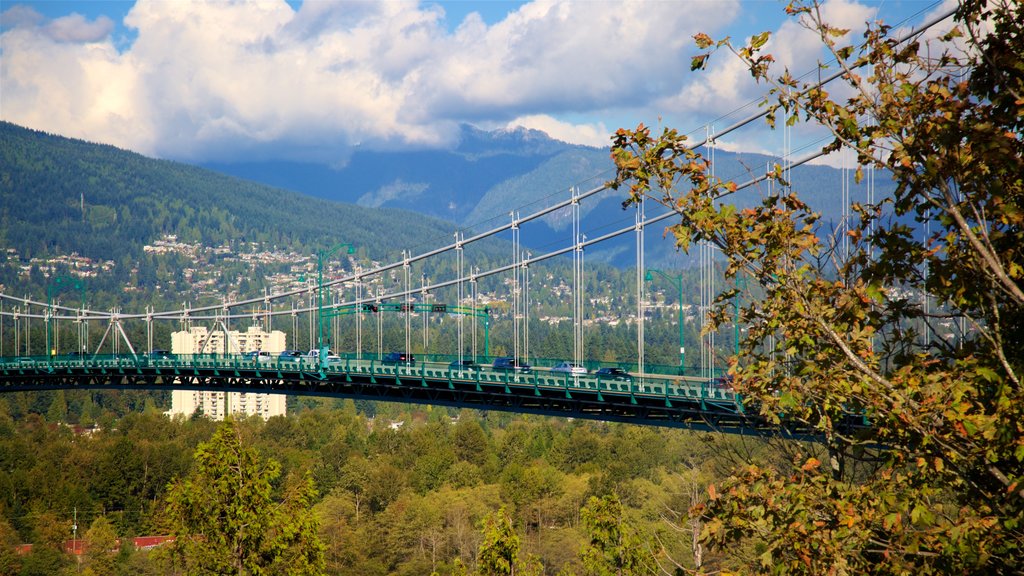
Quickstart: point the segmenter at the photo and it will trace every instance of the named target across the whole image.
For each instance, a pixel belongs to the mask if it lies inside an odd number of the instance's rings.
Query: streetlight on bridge
[[[342,248],[347,248],[347,254],[353,254],[355,251],[354,245],[347,243],[341,243],[329,249],[318,252],[318,336],[319,362],[321,369],[325,368],[327,363],[328,348],[325,344],[324,340],[323,311],[323,269],[324,261],[334,254]]]
[[[645,280],[649,282],[654,280],[652,273],[656,273],[672,283],[678,288],[678,313],[679,335],[679,353],[680,359],[679,364],[680,370],[680,374],[685,374],[685,356],[684,333],[683,294],[683,275],[671,276],[660,270],[656,269],[648,269],[645,276]]]

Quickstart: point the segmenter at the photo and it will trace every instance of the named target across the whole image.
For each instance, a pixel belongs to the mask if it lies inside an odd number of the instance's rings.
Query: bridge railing
[[[385,363],[375,358],[359,360],[350,355],[329,362],[322,370],[326,373],[344,373],[380,377],[470,381],[483,386],[527,386],[539,389],[589,390],[648,395],[662,395],[670,399],[707,400],[741,403],[740,397],[721,381],[682,378],[673,374],[660,374],[653,372],[612,377],[599,376],[592,372],[582,375],[550,371],[550,360],[525,371],[502,370],[485,363],[453,367],[449,355],[432,355],[418,359],[412,364]],[[0,358],[0,371],[6,375],[72,370],[106,369],[243,370],[254,372],[268,371],[286,373],[305,372],[319,374],[322,368],[316,359],[302,356],[261,359],[243,355],[207,354],[162,354],[156,355],[94,355],[24,356]]]

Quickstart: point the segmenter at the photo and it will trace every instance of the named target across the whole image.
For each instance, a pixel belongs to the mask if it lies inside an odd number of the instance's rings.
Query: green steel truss
[[[80,356],[0,358],[0,392],[37,391],[61,389],[132,389],[165,390],[179,389],[308,395],[473,408],[712,431],[813,440],[817,438],[816,431],[785,423],[775,424],[758,415],[757,407],[745,404],[741,396],[704,380],[676,377],[636,377],[605,380],[592,375],[580,376],[538,370],[527,373],[494,370],[485,366],[468,369],[451,368],[444,362],[420,362],[410,366],[386,364],[376,360],[344,359],[321,368],[315,359],[295,361],[253,362],[241,356],[192,355],[158,360],[141,357],[108,355],[89,357]],[[851,415],[844,428],[852,429],[868,427],[862,417]]]

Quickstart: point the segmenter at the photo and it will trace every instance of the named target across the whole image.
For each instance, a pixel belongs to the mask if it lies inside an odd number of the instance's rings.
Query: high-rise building
[[[173,390],[172,395],[172,407],[168,414],[172,416],[178,414],[188,417],[198,412],[214,420],[222,420],[229,414],[259,415],[265,419],[278,415],[286,415],[286,397],[280,394],[223,392],[191,390]],[[286,334],[276,330],[267,332],[258,326],[250,326],[243,332],[223,329],[211,331],[201,326],[173,333],[171,352],[176,355],[209,354],[221,354],[238,355],[255,351],[264,351],[276,354],[286,349]]]

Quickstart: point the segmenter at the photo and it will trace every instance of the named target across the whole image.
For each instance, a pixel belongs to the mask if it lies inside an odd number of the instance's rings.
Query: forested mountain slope
[[[0,246],[16,249],[22,258],[76,252],[82,256],[101,259],[139,256],[143,246],[167,234],[176,234],[181,241],[215,245],[239,241],[259,242],[314,250],[339,241],[357,241],[374,257],[450,236],[452,225],[399,210],[363,208],[305,196],[178,163],[151,159],[132,152],[43,133],[0,121]]]

